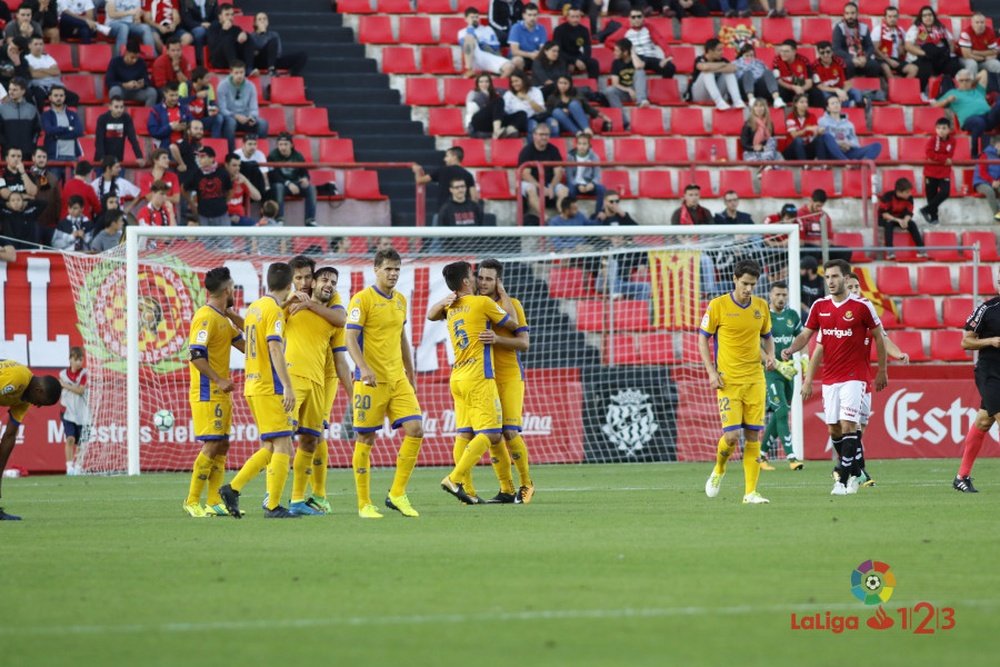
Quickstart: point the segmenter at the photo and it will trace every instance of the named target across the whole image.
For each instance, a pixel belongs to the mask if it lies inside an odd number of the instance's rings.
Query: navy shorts
[[[73,437],[78,442],[80,441],[83,433],[83,426],[74,422],[63,419],[64,432],[65,438]]]

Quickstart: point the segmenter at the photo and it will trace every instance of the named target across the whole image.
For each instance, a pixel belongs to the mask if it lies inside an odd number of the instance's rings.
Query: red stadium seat
[[[334,134],[329,127],[329,119],[327,110],[324,108],[306,107],[299,107],[294,109],[293,120],[296,134],[311,136],[331,136]]]
[[[593,282],[590,274],[577,267],[552,267],[549,277],[549,297],[556,299],[581,299],[594,295]]]
[[[937,4],[939,16],[970,16],[972,12],[970,0],[938,0]]]
[[[625,170],[604,170],[602,173],[602,182],[608,192],[618,192],[622,197],[627,198],[633,197],[630,181],[629,171]]]
[[[980,264],[978,274],[978,281],[976,293],[981,301],[984,296],[990,297],[996,294],[996,286],[994,283],[995,267]],[[973,266],[961,266],[959,273],[959,293],[964,294],[973,294]]]
[[[363,200],[383,200],[387,198],[380,192],[378,174],[376,171],[359,170],[348,170],[345,175],[345,184],[344,191],[347,198]]]
[[[307,105],[311,104],[306,94],[304,78],[295,76],[287,77],[272,77],[270,91],[270,102],[275,104],[296,105]]]
[[[444,44],[458,44],[457,38],[460,31],[464,31],[467,26],[465,19],[460,16],[446,16],[439,19],[439,32],[440,38],[439,43]]]
[[[962,297],[943,299],[943,324],[945,328],[962,329],[972,313],[975,306],[975,300],[971,298]]]
[[[377,12],[381,14],[409,14],[413,12],[413,7],[410,0],[377,0],[376,3]]]
[[[679,45],[670,47],[670,52],[674,59],[675,66],[678,74],[692,74],[694,67],[694,62],[696,58],[696,49],[692,46],[683,46]]]
[[[372,0],[338,0],[337,7],[338,11],[343,14],[370,14],[375,12],[373,5]]]
[[[444,103],[447,105],[457,105],[461,106],[465,104],[468,93],[474,88],[475,80],[466,78],[449,77],[443,79],[444,83]]]
[[[687,142],[684,138],[673,137],[669,138],[658,138],[654,140],[654,162],[658,163],[676,161],[688,161],[688,155]]]
[[[881,315],[879,316],[884,329],[888,330],[891,329],[898,329],[902,328],[902,324],[893,313],[890,309],[885,309]]]
[[[677,80],[672,78],[668,79],[658,78],[653,78],[648,81],[648,98],[651,103],[655,105],[666,106],[676,106],[683,105],[684,102],[679,91]]]
[[[852,87],[853,88],[864,91],[877,91],[881,90],[881,79],[877,77],[855,77],[851,79]]]
[[[63,41],[62,43],[45,43],[44,52],[55,60],[59,66],[60,72],[64,74],[77,71],[77,69],[73,62],[72,49],[72,45]]]
[[[80,106],[100,104],[103,100],[104,96],[103,86],[98,90],[95,86],[94,76],[90,74],[67,74],[62,76],[63,84],[70,90],[78,95],[80,99]]]
[[[106,44],[77,44],[77,53],[79,61],[79,67],[81,71],[104,74],[107,70],[112,56],[112,50],[110,45]]]
[[[877,15],[881,15],[889,4],[897,5],[897,2],[888,0],[865,0],[863,14]],[[822,14],[827,14],[839,16],[843,13],[843,0],[820,0],[819,5],[819,12]],[[906,15],[901,9],[901,14]]]
[[[724,170],[720,171],[720,183],[719,190],[722,195],[731,190],[735,191],[737,195],[743,198],[755,198],[758,196],[754,188],[752,175],[750,170],[745,169],[738,170]]]
[[[696,138],[694,142],[694,161],[699,164],[707,164],[719,162],[725,162],[729,159],[727,140],[720,138]]]
[[[363,44],[393,44],[397,42],[393,32],[391,18],[387,16],[360,16],[358,26],[358,41]]]
[[[500,167],[516,167],[518,163],[518,157],[525,144],[521,139],[507,138],[505,139],[494,139],[490,140],[490,148],[491,164]]]
[[[733,109],[725,111],[720,111],[714,108],[712,111],[712,134],[716,136],[739,136],[745,123],[743,110]]]
[[[879,144],[881,147],[879,154],[875,159],[876,164],[880,163],[891,162],[892,160],[889,141],[887,137],[881,136],[870,136],[860,138],[859,142],[862,148],[874,144]]]
[[[670,364],[676,361],[673,349],[673,335],[666,332],[655,332],[636,335],[636,342],[643,360],[642,364]]]
[[[815,62],[815,58],[810,57],[803,52],[804,45],[813,44],[823,39],[831,39],[832,35],[833,23],[829,17],[816,17],[804,18],[800,20],[800,35],[798,53],[806,57],[810,63]],[[839,21],[843,10],[841,6],[833,15],[839,17],[835,20]],[[826,14],[827,12],[820,11],[819,14]]]
[[[834,245],[841,246],[852,250],[852,263],[867,263],[872,261],[872,258],[863,251],[859,249],[867,245],[862,232],[835,232],[831,241]]]
[[[961,245],[967,246],[971,246],[978,243],[980,248],[980,262],[995,262],[1000,261],[1000,255],[997,251],[997,237],[993,232],[989,231],[975,232],[962,232]],[[965,255],[971,258],[973,253],[969,250]]]
[[[592,49],[591,55],[598,63],[600,73],[610,74],[613,63],[614,57],[611,49],[595,44]]]
[[[868,127],[865,111],[863,108],[845,108],[841,111],[851,122],[854,126],[857,135],[862,136],[871,134],[871,131]]]
[[[971,352],[964,350],[961,346],[961,342],[964,336],[963,331],[941,330],[935,330],[931,332],[930,343],[931,356],[934,361],[944,361],[967,362],[971,360]]]
[[[463,123],[463,117],[462,110],[457,108],[432,108],[429,110],[428,125],[428,133],[433,136],[463,136],[467,134]]]
[[[615,333],[604,336],[603,345],[603,363],[610,365],[638,365],[644,363],[642,354],[637,348],[634,334],[621,334]]]
[[[931,295],[951,295],[956,294],[951,275],[951,268],[947,266],[923,266],[918,267],[917,278],[917,287],[921,293]]]
[[[428,74],[454,74],[458,73],[451,47],[425,47],[421,49],[421,67],[423,71]]]
[[[624,162],[648,163],[646,141],[642,138],[623,138],[614,140],[614,157],[615,161]]]
[[[711,183],[711,175],[709,171],[703,170],[687,170],[679,172],[678,177],[678,188],[681,193],[686,186],[693,183],[698,185],[701,189],[701,198],[714,198],[716,195]]]
[[[457,139],[452,141],[452,147],[461,148],[464,155],[462,163],[464,167],[482,167],[489,166],[490,163],[487,159],[485,149],[485,142],[481,139]]]
[[[624,121],[622,109],[608,107],[602,109],[602,112],[612,120],[612,131],[603,131],[602,126],[603,122],[600,118],[592,119],[591,124],[592,129],[606,136],[613,135],[622,135],[627,134],[624,129]]]
[[[917,249],[912,239],[908,233],[898,233],[894,235],[894,252],[897,262],[907,262],[924,261],[917,256]],[[874,237],[879,240],[884,240],[884,234],[876,232]]]
[[[497,170],[495,171],[481,171],[477,173],[477,188],[482,199],[489,200],[509,200],[514,199],[511,189],[507,170]]]
[[[801,172],[801,191],[804,196],[809,197],[815,190],[820,189],[824,190],[828,196],[834,196],[835,190],[833,171],[825,170],[810,170]],[[841,172],[844,174],[848,172]]]
[[[765,18],[761,20],[761,38],[764,43],[775,44],[780,44],[789,39],[795,39],[792,19],[788,18]]]
[[[944,231],[929,231],[924,233],[925,246],[957,246],[959,243],[956,233]],[[948,262],[961,261],[964,259],[960,251],[956,250],[929,250],[928,253],[931,260],[942,262]]]
[[[877,135],[903,135],[907,134],[904,111],[901,107],[875,106],[872,112],[872,131]]]
[[[921,362],[929,360],[924,346],[922,333],[918,331],[899,331],[892,334],[892,339],[902,351],[908,354],[911,362]]]
[[[80,137],[79,142],[85,159],[93,161],[96,154],[96,139],[92,136]],[[126,146],[128,146],[128,142],[126,142]]]
[[[906,78],[894,77],[888,81],[888,98],[891,103],[898,104],[919,106],[927,104],[921,99],[920,80],[913,78]]]
[[[408,46],[393,46],[383,48],[382,53],[382,72],[389,74],[418,74],[422,72],[417,66],[414,47]],[[272,85],[272,96],[273,94],[273,83]],[[274,79],[275,82],[280,79]]]
[[[904,162],[921,163],[926,160],[926,150],[929,137],[925,136],[902,136],[897,138],[897,156],[899,161]],[[920,131],[915,127],[914,132]],[[880,110],[877,106],[876,110]]]
[[[450,15],[454,14],[454,10],[451,5],[451,0],[417,0],[416,7],[417,14],[446,14]]]
[[[662,109],[650,107],[648,108],[636,108],[631,111],[631,131],[636,134],[643,136],[661,136],[667,134],[664,127]],[[687,115],[686,111],[683,115]]]
[[[318,140],[319,146],[319,161],[333,163],[355,163],[353,140],[348,138],[322,138]]]
[[[717,32],[712,18],[704,18],[687,16],[681,23],[681,31],[680,42],[687,44],[703,45],[709,39],[716,37]]]
[[[772,169],[763,173],[761,177],[761,196],[782,199],[798,199],[799,193],[795,185],[793,170],[783,169],[778,170]],[[808,173],[813,172],[803,172],[803,174]]]
[[[268,131],[273,136],[288,131],[287,122],[287,118],[284,109],[279,106],[271,107],[260,106],[258,112],[260,117],[267,120],[269,126]],[[296,134],[313,134],[302,130],[296,125]]]
[[[944,110],[927,106],[912,108],[912,120],[913,134],[928,137],[934,132],[934,128],[937,120],[947,117]]]
[[[88,136],[96,133],[98,118],[107,110],[101,107],[89,106],[83,109],[85,132]]]
[[[812,0],[787,0],[785,4],[785,10],[789,15],[796,16],[804,16],[813,15],[816,13],[812,8]]]
[[[613,330],[618,332],[625,331],[634,331],[639,332],[652,331],[654,327],[651,322],[650,307],[650,301],[640,301],[623,299],[615,301],[613,305]],[[608,311],[612,310],[609,305]]]
[[[871,188],[867,173],[860,169],[846,169],[841,171],[841,183],[842,183],[840,195],[847,197],[861,197],[866,188],[870,196]],[[864,184],[867,179],[869,184]],[[810,174],[816,172],[806,172]]]
[[[576,303],[577,309],[577,329],[581,331],[594,332],[599,332],[604,331],[607,325],[605,314],[605,302],[601,300],[581,300]]]
[[[663,170],[645,170],[639,172],[639,193],[640,197],[653,199],[673,199],[677,197],[672,185],[672,172]]]
[[[431,45],[436,45],[440,42],[432,36],[431,22],[429,17],[419,16],[404,16],[399,18],[399,43],[404,44]]]
[[[941,327],[941,322],[934,299],[930,297],[906,298],[903,303],[903,323],[906,327],[922,329],[927,328],[929,329]]]
[[[438,78],[410,77],[406,79],[405,91],[405,103],[412,106],[438,106],[443,104],[443,100],[438,85]]]
[[[890,265],[886,266],[880,266],[877,271],[876,283],[879,291],[885,294],[893,296],[914,296],[918,294],[914,289],[911,282],[909,268],[905,266],[899,266]]]

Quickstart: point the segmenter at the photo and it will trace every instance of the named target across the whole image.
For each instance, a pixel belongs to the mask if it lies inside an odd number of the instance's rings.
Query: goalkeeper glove
[[[790,361],[779,361],[776,365],[776,370],[784,377],[789,380],[793,379],[797,372],[794,361],[788,360]]]

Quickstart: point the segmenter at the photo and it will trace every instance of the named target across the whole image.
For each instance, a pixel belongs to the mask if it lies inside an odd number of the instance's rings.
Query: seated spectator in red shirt
[[[825,101],[833,96],[839,97],[844,107],[866,105],[871,102],[866,99],[861,90],[854,88],[847,75],[844,61],[839,57],[834,55],[832,44],[828,41],[821,41],[816,45],[817,51],[817,61],[812,65],[813,73],[813,82],[816,88],[822,95]]]
[[[971,18],[969,26],[961,32],[958,42],[964,69],[970,70],[975,75],[979,69],[984,68],[991,73],[1000,73],[1000,61],[998,55],[1000,48],[995,31],[987,25],[986,17],[980,12],[976,12]]]
[[[178,37],[171,37],[164,52],[153,61],[151,76],[154,86],[161,89],[169,82],[185,83],[190,79],[192,64],[183,56],[183,48]]]
[[[926,154],[928,161],[924,168],[925,186],[927,201],[927,205],[920,209],[920,213],[929,224],[939,224],[938,209],[950,197],[951,166],[955,151],[955,140],[951,135],[952,126],[949,119],[942,117],[935,123],[935,136],[928,140]]]
[[[924,243],[921,233],[913,217],[913,184],[907,178],[898,178],[893,189],[883,194],[880,198],[878,209],[878,221],[884,232],[884,245],[889,248],[893,247],[893,231],[898,227],[908,232],[917,247],[923,247]],[[889,250],[886,254],[886,260],[895,260],[895,254]],[[917,257],[925,259],[928,257],[925,251],[917,252]]]
[[[713,224],[713,217],[710,211],[706,208],[700,205],[700,186],[693,183],[687,185],[684,190],[682,206],[673,212],[671,219],[671,225],[690,225]]]
[[[804,94],[795,96],[786,118],[786,142],[782,149],[783,156],[789,160],[816,160],[818,144],[814,140],[823,130],[819,127],[817,117],[808,109],[808,96]]]
[[[261,193],[241,171],[241,157],[235,153],[231,153],[226,156],[225,167],[233,184],[229,196],[227,209],[233,226],[253,226],[257,225],[257,220],[247,216],[247,199],[253,202],[259,202],[262,198]]]
[[[136,217],[139,225],[149,226],[176,226],[176,221],[173,206],[167,199],[168,185],[162,181],[154,181],[151,186],[147,205],[141,208]]]
[[[796,95],[808,94],[809,106],[823,108],[825,99],[814,87],[811,68],[806,58],[797,53],[797,44],[794,39],[789,39],[777,46],[773,67],[774,75],[777,80],[780,95],[786,104],[791,102]]]
[[[148,179],[141,181],[140,186],[140,197],[148,200],[151,189],[151,184],[155,182],[163,182],[167,188],[166,192],[167,200],[176,207],[180,204],[181,188],[178,176],[173,172],[169,170],[170,164],[170,153],[165,149],[155,149],[151,155],[152,168]]]
[[[182,46],[193,43],[193,37],[181,27],[181,19],[178,0],[143,0],[143,21],[152,28],[157,51],[162,51],[164,43],[173,36],[177,36],[181,41]]]
[[[812,194],[809,202],[800,208],[797,212],[797,219],[800,229],[801,248],[813,250],[810,254],[821,255],[823,233],[824,227],[828,243],[830,259],[843,259],[847,262],[851,262],[852,252],[839,246],[835,246],[829,243],[833,235],[832,221],[829,215],[825,212],[824,207],[828,197],[824,189],[815,189]],[[804,255],[807,250],[803,250]]]

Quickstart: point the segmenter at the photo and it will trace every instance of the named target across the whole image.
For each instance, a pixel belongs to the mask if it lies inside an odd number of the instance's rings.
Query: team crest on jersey
[[[652,439],[659,427],[655,417],[649,395],[639,390],[628,389],[620,390],[611,397],[602,431],[618,450],[634,456],[643,449]]]
[[[844,320],[849,321],[853,320],[854,315],[853,311],[849,310],[847,311],[846,311],[843,317]]]
[[[754,318],[757,319],[761,319],[762,315],[760,310],[759,309],[755,309],[754,314]]]
[[[13,393],[16,391],[16,387],[12,384],[9,384],[3,388],[1,392],[0,390],[0,394],[4,395],[8,395]]]

